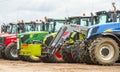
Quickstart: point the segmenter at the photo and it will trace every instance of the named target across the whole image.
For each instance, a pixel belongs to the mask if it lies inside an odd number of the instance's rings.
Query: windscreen
[[[60,28],[64,25],[64,22],[62,21],[56,21],[55,32],[58,32]]]
[[[6,30],[9,30],[7,32],[11,34],[15,34],[16,32],[16,25],[14,24],[10,24],[10,27]]]
[[[25,32],[25,24],[23,23],[18,23],[17,25],[18,33],[22,33]]]
[[[48,22],[50,23],[46,23],[45,26],[45,31],[52,32],[53,32],[54,28],[54,22]]]
[[[25,23],[25,26],[26,32],[34,31],[35,27],[34,29],[34,24],[32,23]]]
[[[47,23],[46,24],[45,30],[51,32],[58,32],[60,28],[64,25],[64,21],[51,21]]]
[[[69,18],[69,20],[68,20],[70,24],[79,24],[80,23],[79,20],[80,22],[79,18],[75,17],[77,18]]]
[[[89,18],[81,18],[80,23],[81,26],[89,26],[90,24]]]
[[[103,14],[98,17],[99,19],[99,23],[101,24],[102,23],[106,23],[107,21],[107,15]]]
[[[120,22],[120,13],[118,13],[117,18],[117,22]]]
[[[44,24],[42,23],[36,23],[35,27],[35,31],[44,31]]]
[[[11,25],[1,25],[1,32],[7,32],[8,33],[10,29],[9,30],[10,26]]]
[[[44,29],[44,24],[42,23],[26,23],[25,26],[26,32],[35,31],[43,31]]]

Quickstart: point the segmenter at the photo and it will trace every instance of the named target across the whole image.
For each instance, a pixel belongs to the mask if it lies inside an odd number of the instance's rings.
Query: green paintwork
[[[22,33],[18,35],[19,37],[19,45],[20,51],[20,55],[25,55],[29,56],[33,55],[37,56],[35,55],[41,55],[41,45],[39,44],[33,44],[33,40],[34,41],[42,42],[43,38],[49,33],[44,31],[37,32],[39,31],[34,32],[36,31],[32,32],[30,32]]]
[[[49,33],[47,32],[42,31],[38,32],[28,32],[19,34],[20,43],[23,44],[30,44],[34,41],[32,40],[42,41],[43,38],[45,38],[43,37]]]

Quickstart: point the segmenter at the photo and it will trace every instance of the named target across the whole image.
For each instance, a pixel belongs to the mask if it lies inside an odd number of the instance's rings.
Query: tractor
[[[16,43],[20,43],[18,45],[19,53],[21,60],[26,61],[35,62],[39,62],[40,60],[40,58],[35,54],[33,53],[37,53],[40,54],[41,53],[41,49],[43,38],[47,35],[52,34],[50,35],[54,36],[57,34],[53,32],[57,32],[62,25],[64,25],[65,21],[65,20],[58,19],[60,20],[56,19],[50,19],[52,18],[47,19],[49,18],[45,19],[46,20],[43,25],[44,25],[44,30],[40,31],[32,32],[27,33],[19,34],[19,39],[18,37],[19,41]],[[45,43],[49,43],[50,41],[49,40]],[[51,40],[51,37],[50,38]],[[40,49],[37,49],[38,48]]]
[[[13,47],[11,50],[10,47],[15,41],[16,43],[16,29],[18,26],[19,30],[21,26],[22,28],[23,24],[19,24],[9,23],[9,24],[4,26],[3,28],[4,32],[8,33],[6,34],[4,34],[0,35],[0,48],[1,46],[0,52],[3,58],[10,59],[15,60],[13,59],[18,59],[16,55],[13,53],[15,53]],[[22,32],[24,32],[23,28],[22,30],[21,28]],[[5,28],[4,29],[4,27],[5,27]]]
[[[80,32],[84,32],[82,33],[86,32],[87,28],[86,26],[82,26],[73,24],[68,25],[70,24],[66,25],[65,25],[61,27],[57,33],[57,34],[51,41],[48,45],[43,45],[42,52],[40,56],[41,56],[41,60],[44,62],[51,63],[63,62],[61,51],[61,49],[62,45],[66,42],[64,41],[69,41],[69,43],[73,44],[76,40],[81,39],[84,37],[84,36],[80,34]],[[70,58],[72,57],[67,56]]]
[[[43,62],[56,62],[54,63],[59,62],[63,62],[64,60],[62,56],[61,49],[62,51],[62,47],[66,41],[70,44],[68,45],[72,45],[75,41],[83,38],[85,36],[80,34],[80,31],[76,32],[73,31],[79,30],[79,28],[84,30],[82,31],[81,32],[84,33],[85,33],[87,29],[87,26],[94,23],[95,16],[81,16],[79,17],[69,17],[67,20],[68,25],[66,26],[65,27],[69,27],[65,30],[64,30],[64,26],[59,29],[61,29],[63,30],[59,30],[56,36],[54,37],[51,35],[48,36],[44,38],[43,43],[44,44],[45,44],[42,49],[43,49],[43,54],[42,52],[41,58]],[[55,50],[53,54],[50,56],[48,55],[52,53],[49,52],[48,54],[47,52],[49,49],[54,50]],[[47,43],[44,43],[48,41],[52,41],[50,42],[46,44]],[[61,35],[63,36],[60,37],[56,37],[60,35]],[[82,21],[82,25],[80,24]],[[55,41],[55,42],[53,41],[54,39]],[[74,28],[76,29],[73,29]],[[84,28],[86,29],[83,29]],[[63,41],[60,41],[61,40]],[[52,48],[54,49],[51,49]],[[67,56],[68,58],[68,55]]]
[[[89,28],[87,32],[88,32],[85,40],[82,41],[78,44],[80,44],[79,47],[80,45],[79,52],[80,60],[83,62],[94,64],[107,65],[111,65],[113,64],[118,60],[120,51],[119,46],[119,42],[120,44],[119,39],[120,41],[119,36],[119,30],[120,22],[116,23],[118,22],[114,22],[112,23],[108,23],[95,25]]]
[[[38,28],[35,28],[35,26],[38,27],[40,26],[34,25],[37,23],[33,22],[24,22],[26,23],[22,22],[20,23],[15,23],[17,24],[11,23],[6,26],[7,28],[8,26],[7,33],[9,34],[4,34],[0,36],[1,40],[1,54],[3,58],[13,60],[18,60],[19,58],[18,54],[18,50],[15,48],[17,48],[16,41],[17,43],[17,38],[16,37],[18,36],[15,36],[21,33],[32,31],[38,30]],[[41,28],[42,30],[42,27]]]
[[[120,21],[119,23],[120,15],[120,11],[112,12],[113,11],[109,12],[104,12],[106,15],[99,19],[98,22],[99,23],[101,24],[94,25],[90,27],[89,28],[87,31],[86,38],[81,41],[78,41],[78,42],[74,44],[78,49],[75,51],[77,51],[76,54],[78,54],[76,60],[79,59],[79,63],[80,62],[91,64],[109,65],[111,65],[115,63],[118,59],[119,55],[119,29]],[[100,14],[102,14],[97,12],[98,16]]]
[[[99,12],[96,12],[96,17],[95,18],[94,26],[95,24],[104,24],[104,23],[110,23],[116,21],[116,20],[114,20],[115,18],[113,18],[114,16],[113,16],[114,15],[114,12],[113,11],[109,11],[107,12],[107,11],[99,11]],[[81,43],[81,40],[76,41],[71,47],[68,47],[72,49],[69,52],[71,52],[74,62],[77,62],[77,63],[81,62],[82,63],[83,63],[82,60],[80,60],[80,56],[79,55],[80,52],[78,50],[79,49],[79,45]],[[120,17],[120,11],[117,11],[117,22],[119,21],[119,17]],[[85,62],[91,63],[91,62],[89,62],[90,60],[89,60],[89,57],[86,57],[86,59],[84,60]],[[65,46],[70,44],[65,44]],[[66,48],[63,46],[63,48]],[[81,52],[84,52],[81,50]],[[86,60],[86,61],[85,60]],[[67,62],[67,61],[66,62]]]

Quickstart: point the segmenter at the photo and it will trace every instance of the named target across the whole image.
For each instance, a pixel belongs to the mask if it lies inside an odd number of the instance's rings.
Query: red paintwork
[[[16,39],[16,34],[6,34],[1,36],[4,37],[4,45],[6,46],[11,43],[14,42],[16,42],[17,38]]]
[[[64,32],[62,36],[66,36],[69,32]]]
[[[59,53],[61,49],[62,48],[58,48],[55,52],[55,54],[54,54],[57,60],[62,61],[63,60],[61,55]]]

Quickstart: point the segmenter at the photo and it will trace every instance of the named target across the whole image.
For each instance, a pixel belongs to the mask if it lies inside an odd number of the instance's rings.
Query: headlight
[[[100,27],[96,27],[88,29],[87,36],[87,40],[89,38],[94,34],[96,34],[99,28]]]

